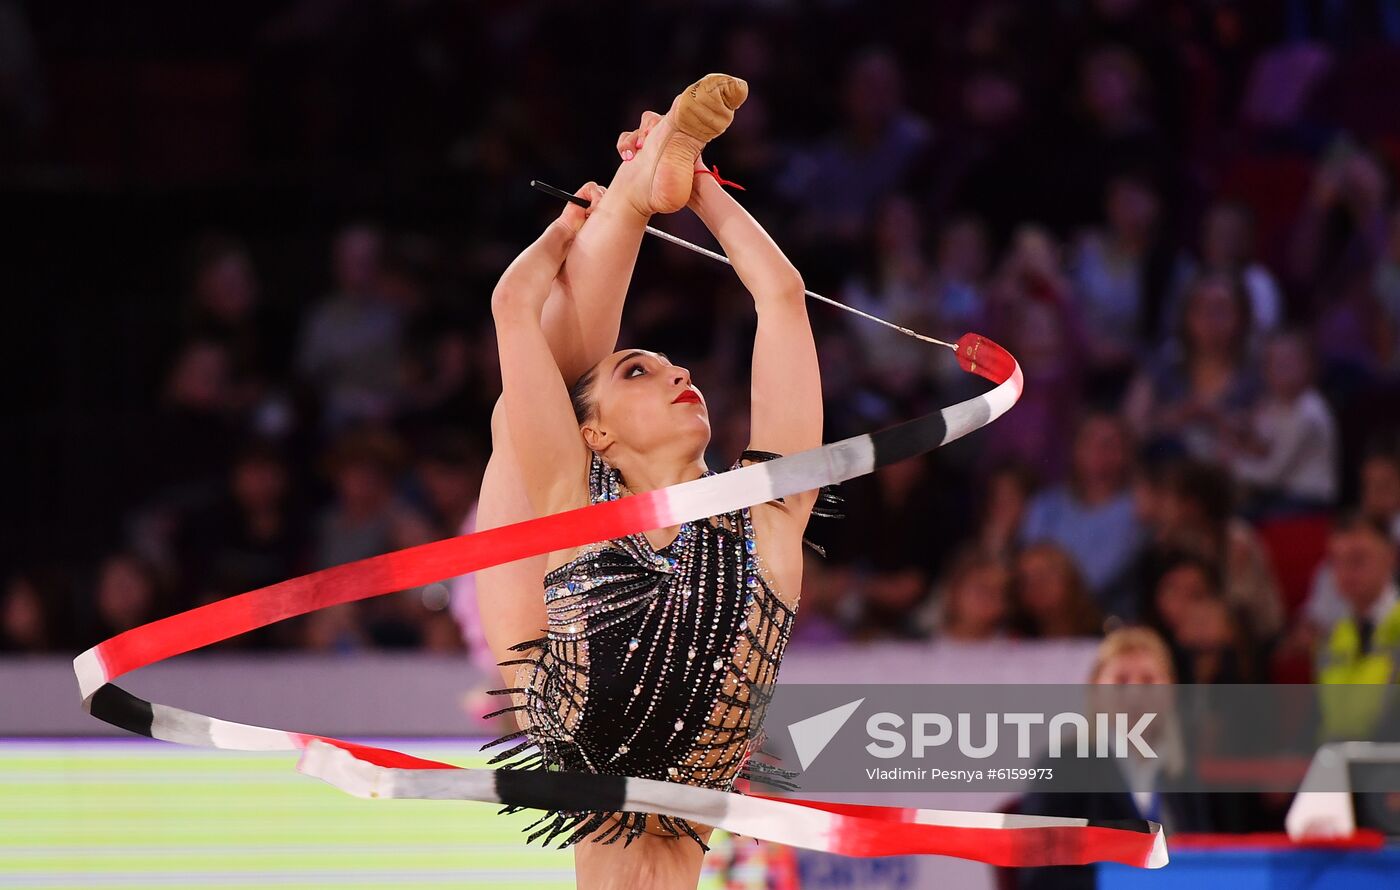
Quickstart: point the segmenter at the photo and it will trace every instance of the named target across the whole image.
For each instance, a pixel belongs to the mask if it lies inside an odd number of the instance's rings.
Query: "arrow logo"
[[[863,702],[863,698],[845,704],[791,724],[787,727],[802,769],[806,769],[829,743]]]

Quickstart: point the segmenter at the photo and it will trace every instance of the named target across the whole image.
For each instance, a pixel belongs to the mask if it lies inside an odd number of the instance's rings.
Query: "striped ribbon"
[[[469,769],[321,736],[232,722],[140,699],[111,682],[126,673],[298,615],[450,578],[524,558],[697,520],[844,481],[956,440],[1004,414],[1019,399],[1024,378],[1011,354],[979,335],[967,334],[955,347],[961,367],[997,384],[987,393],[901,424],[792,455],[638,495],[385,554],[298,577],[152,622],[104,641],[74,659],[84,709],[100,720],[134,733],[186,745],[237,750],[303,750],[298,769],[360,796],[468,799],[529,808],[652,812],[689,819],[739,834],[800,847],[860,856],[935,852],[1002,865],[1078,864],[1102,860],[1154,868],[1167,862],[1161,826],[1148,822],[1094,823],[1087,820],[858,806],[738,794],[645,779],[595,774]]]

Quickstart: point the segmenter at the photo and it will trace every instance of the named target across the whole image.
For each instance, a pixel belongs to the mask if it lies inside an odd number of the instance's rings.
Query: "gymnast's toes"
[[[678,96],[672,106],[677,129],[704,142],[710,141],[725,131],[733,119],[734,111],[742,105],[748,94],[748,85],[744,80],[724,74],[708,74],[689,87]]]

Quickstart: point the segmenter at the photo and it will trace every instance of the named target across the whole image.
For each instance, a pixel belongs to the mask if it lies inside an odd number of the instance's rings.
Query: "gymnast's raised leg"
[[[594,203],[551,290],[542,318],[545,335],[567,385],[615,349],[622,308],[644,232],[651,214],[678,211],[690,197],[695,161],[706,142],[723,132],[748,90],[741,80],[711,74],[679,95],[666,115],[644,113],[638,129],[621,133],[617,147],[622,160],[606,192],[589,186],[580,193]],[[546,556],[537,556],[477,573],[478,601],[485,635],[498,662],[512,659],[510,646],[538,635],[546,625],[543,592]],[[498,402],[492,418],[492,452],[481,485],[477,529],[482,530],[534,518],[510,443],[503,410]],[[514,665],[501,668],[506,686],[515,686]]]

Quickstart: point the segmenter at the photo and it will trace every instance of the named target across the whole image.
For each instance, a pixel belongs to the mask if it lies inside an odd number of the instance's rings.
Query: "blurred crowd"
[[[222,164],[313,179],[330,169],[384,182],[389,198],[288,248],[255,222],[182,232],[166,257],[172,337],[128,344],[130,362],[159,362],[161,385],[138,396],[120,422],[141,444],[114,514],[72,518],[107,526],[101,550],[9,565],[0,596],[0,652],[69,652],[157,617],[317,569],[460,533],[470,525],[499,381],[487,300],[494,278],[558,208],[524,186],[535,175],[565,186],[606,178],[614,136],[699,73],[720,69],[749,79],[752,97],[708,155],[818,291],[895,322],[948,340],[974,329],[1010,348],[1026,370],[1025,396],[1008,416],[959,444],[843,485],[845,519],[813,519],[808,529],[827,554],[809,558],[794,646],[878,639],[1094,638],[1121,626],[1148,625],[1168,643],[1175,677],[1192,682],[1393,680],[1400,642],[1395,546],[1400,538],[1400,119],[1379,81],[1400,76],[1400,4],[1389,2],[993,2],[902,5],[773,1],[753,10],[726,3],[658,4],[628,20],[635,50],[581,68],[595,14],[538,3],[253,4],[239,20],[257,51],[209,50],[223,69],[240,72],[241,147],[169,175],[219,178]],[[622,343],[664,351],[691,369],[713,410],[710,467],[725,468],[745,446],[753,307],[728,268],[649,240],[629,297]],[[814,303],[830,441],[908,419],[982,389],[942,351]],[[451,605],[455,586],[440,584],[309,616],[224,644],[234,648],[462,650],[467,644]],[[64,140],[63,103],[86,96],[74,64],[50,83],[11,46],[1,99],[16,170],[58,160],[104,177],[160,177]],[[92,43],[97,26],[59,25],[36,10],[30,53],[42,61],[47,28],[71,46]],[[454,209],[415,220],[387,208],[400,188],[421,208],[447,193]],[[653,221],[680,236],[710,244],[695,217],[685,212]],[[200,102],[196,78],[185,101],[216,117],[224,91]]]

